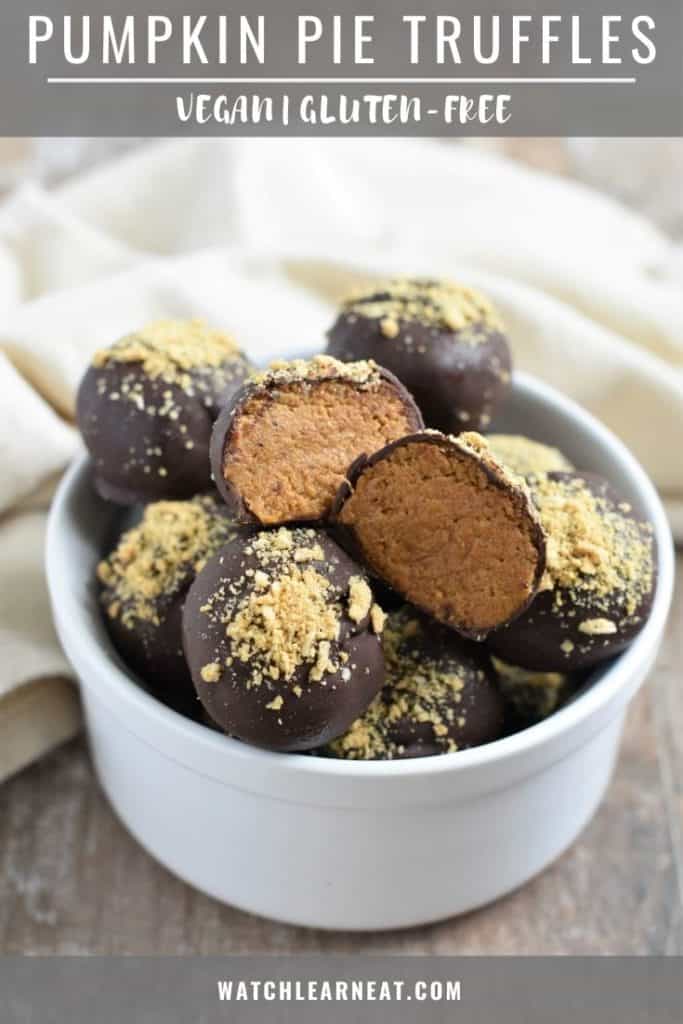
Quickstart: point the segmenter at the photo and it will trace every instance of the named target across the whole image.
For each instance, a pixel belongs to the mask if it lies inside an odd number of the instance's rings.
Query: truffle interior
[[[313,383],[301,382],[279,385],[277,389],[255,394],[241,407],[234,421],[223,455],[224,478],[239,493],[247,508],[262,524],[271,524],[320,519],[326,515],[349,466],[360,454],[373,452],[414,429],[406,402],[390,382],[382,380],[370,387],[361,387],[349,381],[330,380]]]
[[[535,588],[540,555],[535,537],[535,525],[518,493],[492,479],[476,459],[460,451],[424,441],[415,441],[398,447],[360,473],[354,491],[340,510],[339,522],[351,528],[368,564],[411,602],[431,612],[436,618],[470,635],[482,635],[520,613]]]

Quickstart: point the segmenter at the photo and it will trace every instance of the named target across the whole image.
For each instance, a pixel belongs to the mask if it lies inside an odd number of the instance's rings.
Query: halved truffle
[[[309,528],[260,531],[247,538],[238,537],[219,551],[200,573],[189,591],[183,614],[183,642],[193,681],[203,707],[224,732],[250,743],[279,751],[307,750],[322,745],[343,732],[374,698],[384,681],[384,660],[379,636],[384,619],[362,570],[323,532]]]
[[[396,759],[418,757],[454,752],[494,741],[502,735],[504,718],[503,702],[497,690],[491,662],[484,648],[435,623],[407,605],[402,611],[389,615],[383,634],[383,646],[387,673],[386,684],[367,710],[344,735],[333,741],[322,753],[353,760]]]
[[[503,324],[492,304],[478,291],[453,282],[427,279],[392,279],[351,295],[344,303],[337,319],[328,333],[328,354],[344,360],[373,359],[390,370],[404,383],[415,399],[428,426],[447,432],[485,429],[509,387],[511,375],[511,355]]]
[[[209,494],[186,501],[163,501],[148,505],[139,524],[123,534],[114,549],[98,566],[97,573],[106,627],[116,648],[127,665],[142,678],[159,698],[178,709],[185,710],[197,703],[182,649],[181,624],[181,608],[190,584],[207,559],[233,536],[236,530],[221,502]]]
[[[547,568],[538,594],[526,612],[515,621],[489,638],[490,649],[503,660],[533,670],[567,672],[589,667],[622,651],[634,638],[647,621],[655,589],[654,541],[650,524],[640,521],[629,504],[621,499],[605,480],[592,474],[554,473],[533,479],[532,490],[547,537]]]
[[[109,347],[96,352],[80,386],[77,401],[77,418],[83,439],[93,459],[95,487],[102,497],[124,505],[167,498],[187,498],[210,487],[209,448],[212,425],[219,411],[243,381],[251,368],[231,337],[198,321],[180,322],[165,320],[151,323]]]
[[[493,455],[511,471],[528,479],[536,475],[558,472],[572,471],[574,467],[560,450],[522,435],[495,434],[486,435],[486,440]]]
[[[247,383],[216,421],[211,446],[211,465],[216,485],[237,520],[268,525],[324,520],[349,464],[362,453],[370,452],[422,426],[421,416],[410,395],[391,374],[371,362],[344,364],[323,355],[310,359],[276,364]]]
[[[435,432],[422,432],[394,442],[368,458],[362,458],[352,467],[335,503],[334,517],[341,541],[377,575],[416,606],[468,637],[479,639],[521,614],[533,599],[544,569],[544,536],[530,497],[520,480],[509,475],[489,453],[484,438],[472,433],[455,438]]]

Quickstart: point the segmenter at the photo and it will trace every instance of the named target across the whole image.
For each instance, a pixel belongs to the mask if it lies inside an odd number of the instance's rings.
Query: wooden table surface
[[[219,904],[192,890],[154,862],[123,829],[98,787],[83,738],[72,742],[0,787],[0,953],[84,953],[201,954],[311,952],[485,954],[683,954],[683,557],[679,555],[676,598],[663,647],[648,683],[631,706],[619,761],[605,802],[576,844],[543,874],[516,893],[483,910],[432,926],[399,932],[356,935],[293,928],[258,919]],[[515,156],[564,171],[561,142],[510,142]]]
[[[483,910],[425,928],[360,936],[286,927],[222,906],[175,879],[140,848],[114,816],[95,779],[84,741],[76,740],[0,787],[0,950],[14,953],[213,953],[306,951],[489,954],[503,953],[552,954],[683,954],[683,691],[680,666],[683,660],[683,559],[679,556],[677,594],[664,645],[650,679],[631,707],[621,754],[607,798],[577,843],[561,859],[523,889]]]

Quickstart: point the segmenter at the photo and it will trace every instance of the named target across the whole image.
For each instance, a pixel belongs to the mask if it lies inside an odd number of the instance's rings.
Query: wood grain
[[[676,597],[664,644],[650,679],[630,709],[620,757],[606,800],[577,843],[542,875],[516,893],[481,911],[433,926],[401,932],[354,935],[289,928],[224,907],[194,891],[156,864],[128,835],[110,809],[95,780],[84,740],[75,740],[0,787],[0,953],[88,953],[203,954],[311,952],[485,954],[683,954],[683,555],[679,555]],[[568,174],[575,172],[564,140],[509,140],[478,143],[545,170]]]
[[[679,682],[683,651],[683,556],[678,556],[678,589],[665,643],[650,680],[631,707],[619,763],[606,800],[578,842],[544,874],[513,895],[481,911],[421,929],[359,936],[286,927],[222,906],[194,891],[161,868],[130,838],[111,811],[96,782],[83,740],[75,741],[0,788],[0,951],[11,953],[96,953],[221,954],[251,952],[375,952],[463,954],[683,954],[683,690]]]

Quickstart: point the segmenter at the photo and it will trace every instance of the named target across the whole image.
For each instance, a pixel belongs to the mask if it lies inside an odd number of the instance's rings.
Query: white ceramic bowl
[[[517,373],[510,399],[495,428],[523,433],[562,448],[578,467],[603,473],[654,526],[658,552],[658,588],[650,620],[629,650],[594,674],[592,684],[557,714],[525,731],[480,748],[419,760],[361,763],[268,753],[222,736],[173,712],[150,696],[118,660],[103,629],[93,585],[94,567],[116,522],[117,511],[96,497],[90,486],[88,461],[80,460],[67,472],[54,501],[48,531],[48,577],[58,634],[80,680],[92,752],[102,785],[124,823],[151,854],[184,880],[219,899],[249,911],[287,922],[334,929],[379,929],[416,925],[470,910],[513,889],[536,874],[571,844],[596,810],[609,782],[627,706],[653,664],[665,624],[674,580],[671,534],[660,502],[645,473],[616,438],[581,408],[536,380]]]

